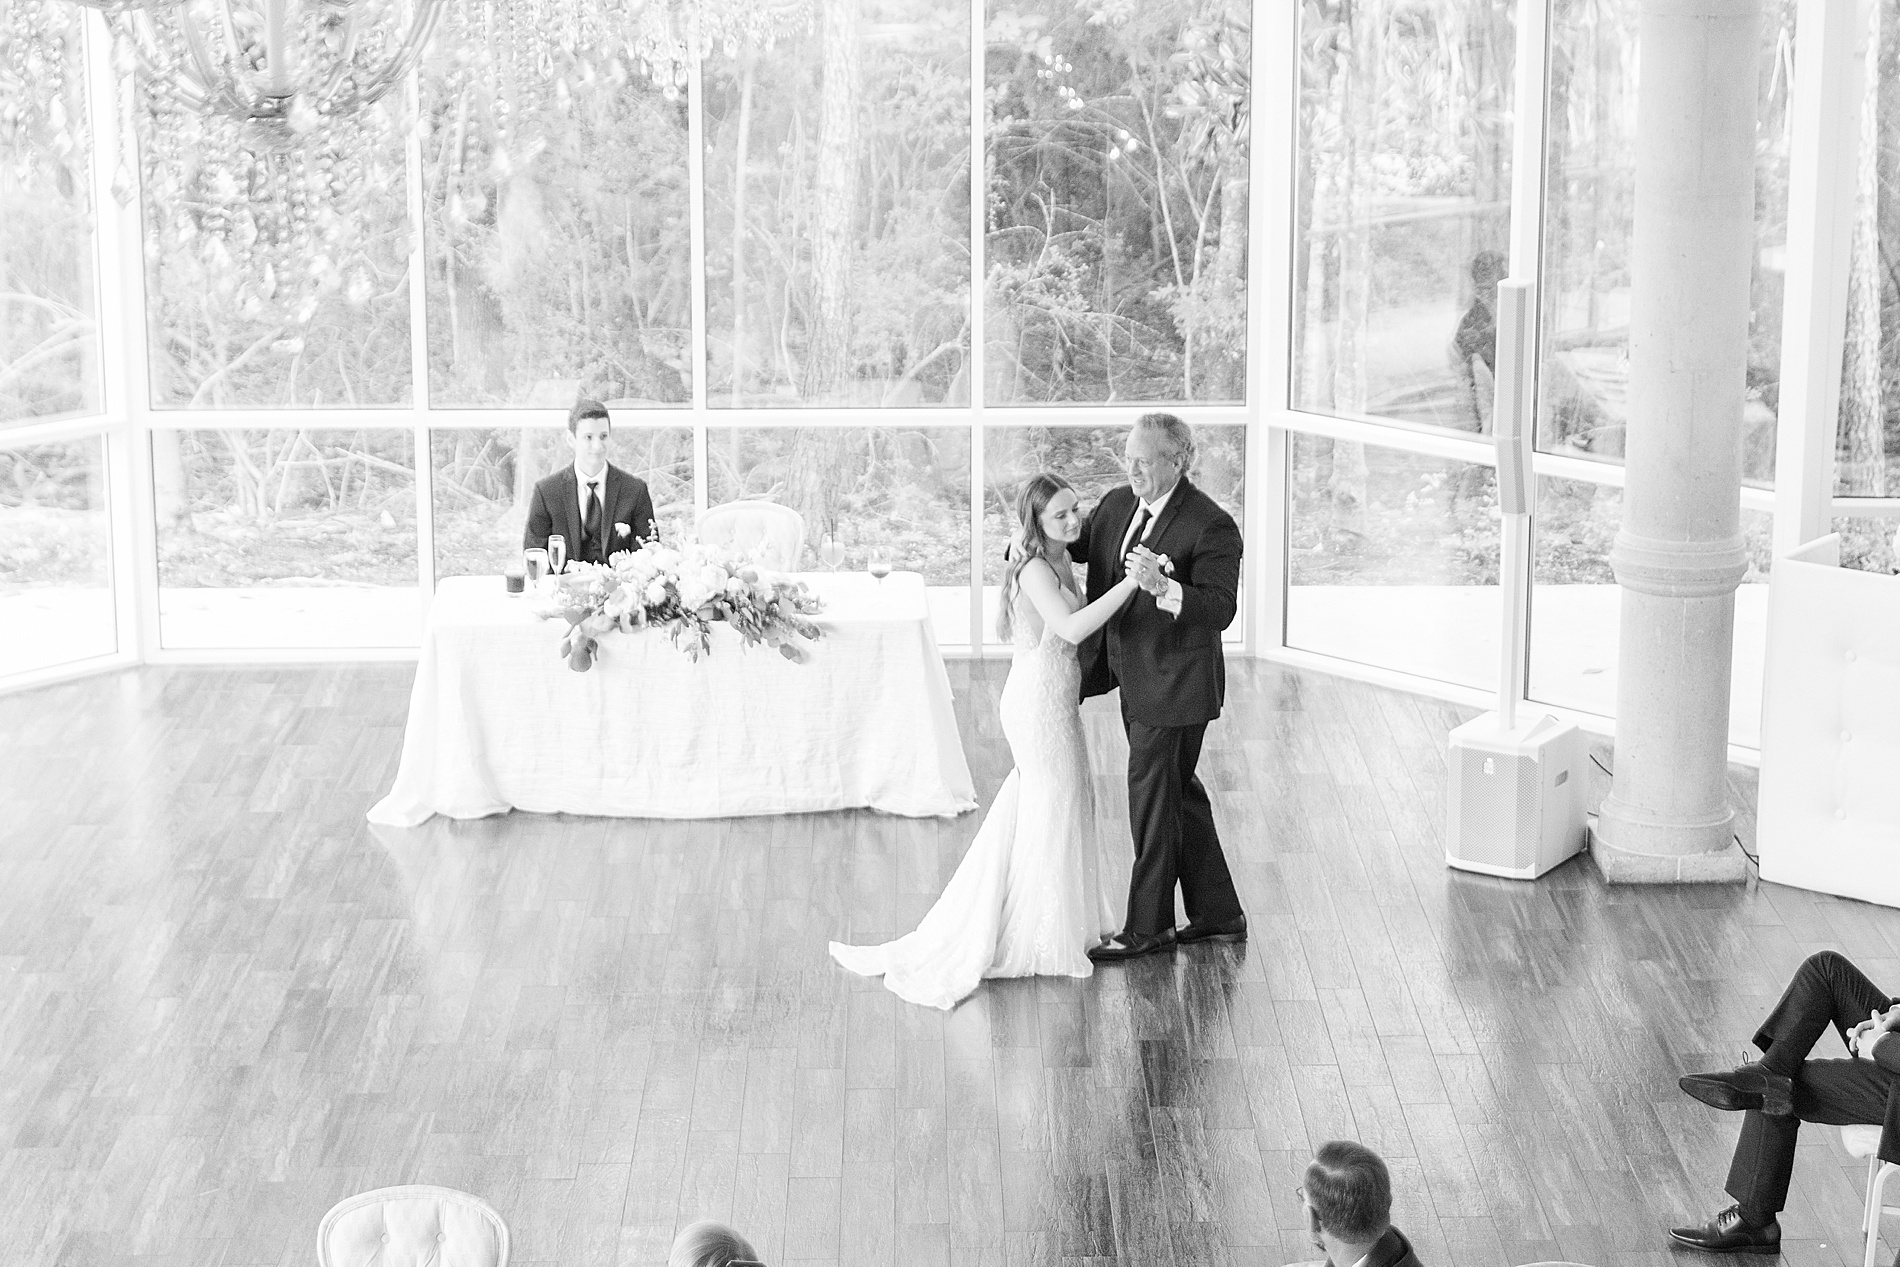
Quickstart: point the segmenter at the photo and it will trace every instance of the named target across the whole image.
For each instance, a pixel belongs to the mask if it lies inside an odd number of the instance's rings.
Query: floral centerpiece
[[[664,542],[651,539],[635,550],[614,553],[607,565],[573,563],[565,573],[549,578],[549,593],[539,613],[546,619],[565,619],[569,628],[559,647],[573,671],[586,672],[600,653],[600,639],[613,631],[632,632],[645,627],[666,628],[675,645],[695,661],[711,651],[711,622],[724,621],[740,634],[746,647],[767,644],[792,662],[803,662],[808,654],[801,642],[821,639],[823,631],[809,617],[822,610],[822,601],[803,584],[775,575],[727,549],[690,540]]]

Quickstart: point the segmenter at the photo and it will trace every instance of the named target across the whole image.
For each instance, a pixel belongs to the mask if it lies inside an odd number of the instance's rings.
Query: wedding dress
[[[1093,969],[1086,950],[1121,927],[1116,894],[1126,874],[1115,877],[1097,826],[1091,775],[1078,705],[1080,672],[1077,648],[1050,630],[1034,633],[1040,623],[1028,598],[1018,595],[1014,624],[1015,654],[1000,700],[1001,723],[1015,762],[979,830],[944,891],[913,933],[879,946],[830,945],[830,953],[844,967],[862,975],[883,975],[885,986],[909,1002],[948,1009],[972,992],[983,978],[1041,975],[1088,977]]]

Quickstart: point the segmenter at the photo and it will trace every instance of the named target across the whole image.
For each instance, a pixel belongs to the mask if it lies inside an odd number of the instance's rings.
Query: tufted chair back
[[[319,1225],[317,1255],[318,1267],[506,1267],[509,1259],[509,1233],[499,1214],[485,1202],[469,1194],[442,1187],[413,1185],[383,1188],[344,1199],[326,1214]]]
[[[798,567],[804,542],[805,528],[803,517],[792,508],[768,501],[749,500],[733,502],[710,508],[699,515],[696,534],[701,542],[727,547],[756,556],[765,567],[779,571],[796,571]]]

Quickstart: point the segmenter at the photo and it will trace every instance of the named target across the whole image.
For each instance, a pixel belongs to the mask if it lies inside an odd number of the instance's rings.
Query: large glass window
[[[513,428],[445,429],[432,432],[435,576],[494,575],[520,560],[529,501],[536,481],[574,461],[568,431],[563,428]],[[622,426],[610,430],[608,462],[647,482],[662,535],[690,532],[693,521],[692,433],[688,427],[649,428]]]
[[[217,116],[187,106],[176,91],[160,91],[137,113],[144,214],[148,349],[153,406],[210,409],[248,406],[290,408],[383,407],[407,404],[411,397],[406,179],[400,93],[356,114],[339,131],[342,149],[315,144],[253,154],[235,147]],[[197,8],[182,5],[170,13],[193,21]]]
[[[1621,462],[1628,414],[1627,387],[1639,54],[1637,0],[1554,0],[1551,13],[1542,330],[1538,447]],[[1795,0],[1770,0],[1764,7],[1758,76],[1756,234],[1743,410],[1745,480],[1760,485],[1772,483],[1778,403],[1786,238]]]
[[[1251,6],[1241,0],[1166,0],[1140,7],[1100,0],[1030,0],[989,7],[986,34],[987,163],[986,400],[993,404],[1142,400],[1236,402],[1244,399]]]
[[[1338,4],[1304,0],[1302,7],[1294,292],[1293,406],[1343,416],[1379,416],[1469,431],[1488,429],[1495,356],[1494,285],[1508,273],[1515,8],[1495,0],[1440,0]]]
[[[1885,574],[1900,573],[1900,517],[1837,517],[1832,524],[1832,531],[1840,534],[1840,566]]]
[[[402,647],[415,645],[420,625],[413,432],[406,430],[353,431],[282,428],[270,430],[158,430],[152,436],[162,646],[169,648],[252,648]]]
[[[90,199],[90,142],[86,111],[81,20],[84,10],[61,0],[15,0],[0,27],[0,425],[99,412],[100,402]],[[4,80],[15,76],[26,91],[9,90]]]
[[[1615,716],[1621,594],[1610,565],[1610,552],[1620,523],[1622,490],[1613,486],[1558,478],[1540,478],[1538,487],[1529,654],[1528,698],[1606,716]],[[1765,662],[1768,580],[1771,564],[1772,515],[1744,510],[1741,521],[1749,552],[1749,569],[1736,595],[1731,686],[1730,742],[1749,747],[1759,747],[1761,681]]]
[[[568,406],[578,394],[645,405],[686,404],[691,398],[687,100],[665,69],[653,83],[637,51],[599,23],[581,28],[579,47],[561,38],[547,15],[512,5],[478,5],[452,0],[424,65],[422,98],[431,404],[439,406],[511,405]]]
[[[818,548],[827,535],[844,547],[841,569],[863,569],[874,549],[883,550],[896,569],[921,573],[930,590],[936,637],[942,644],[969,645],[970,448],[968,427],[927,427],[825,428],[816,427],[714,428],[708,433],[708,496],[713,506],[736,500],[769,500],[797,509],[804,519],[807,549],[798,567],[811,571],[821,567]]]
[[[1023,485],[1031,476],[1044,472],[1060,475],[1075,488],[1083,513],[1089,513],[1105,493],[1128,482],[1122,456],[1129,427],[1037,426],[997,426],[986,428],[984,522],[985,640],[996,643],[997,601],[1005,569],[1004,548],[1016,530],[1018,502]],[[1245,522],[1246,427],[1238,425],[1203,425],[1195,428],[1196,464],[1186,476],[1207,493],[1242,526]],[[1241,642],[1245,623],[1239,615],[1226,632],[1227,642]]]
[[[1293,438],[1286,613],[1286,644],[1384,668],[1474,687],[1495,686],[1500,648],[1499,504],[1492,467],[1302,434]]]
[[[88,439],[0,451],[0,631],[0,676],[111,654],[117,647],[102,439]]]
[[[716,406],[816,404],[878,406],[961,404],[969,400],[969,15],[966,5],[926,0],[823,0],[811,8],[769,9],[720,32],[704,65],[709,402]]]
[[[1900,495],[1900,349],[1900,279],[1894,272],[1895,251],[1900,251],[1900,97],[1895,78],[1896,56],[1900,54],[1900,1],[1884,0],[1868,9],[1874,21],[1873,44],[1879,54],[1868,59],[1885,74],[1868,73],[1860,106],[1863,116],[1856,149],[1856,216],[1850,251],[1847,306],[1837,438],[1836,493],[1841,496],[1886,497]],[[1843,559],[1869,565],[1881,555],[1874,543],[1879,534],[1851,523],[1843,541]]]

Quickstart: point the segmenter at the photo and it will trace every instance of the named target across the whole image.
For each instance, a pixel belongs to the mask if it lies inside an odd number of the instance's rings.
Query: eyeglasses
[[[1150,460],[1140,459],[1124,456],[1123,464],[1128,470],[1145,474],[1160,468],[1171,468],[1179,465],[1179,456],[1169,455]]]

